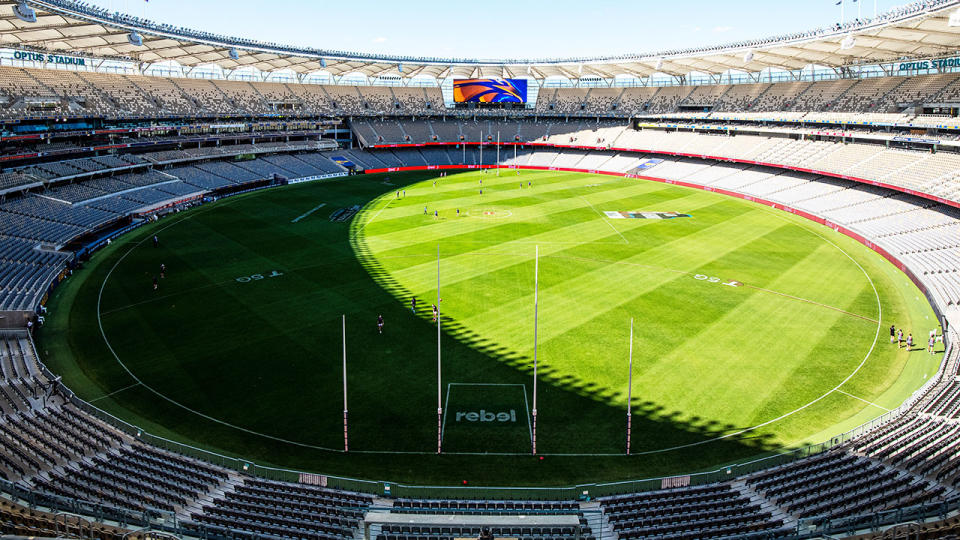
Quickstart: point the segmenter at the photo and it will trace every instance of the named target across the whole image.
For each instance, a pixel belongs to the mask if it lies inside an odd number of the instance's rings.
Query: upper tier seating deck
[[[0,118],[21,118],[27,116],[123,117],[180,116],[191,117],[252,116],[283,112],[296,115],[411,115],[442,114],[446,111],[440,87],[353,86],[212,80],[0,67]],[[889,77],[769,83],[621,88],[543,88],[537,96],[535,110],[539,114],[602,115],[683,114],[680,109],[710,108],[714,114],[760,115],[767,118],[832,121],[865,120],[852,113],[889,114],[874,121],[911,122],[920,125],[957,124],[952,117],[923,117],[915,105],[960,102],[960,75],[950,73],[906,77]],[[815,113],[831,113],[824,116],[809,116]]]

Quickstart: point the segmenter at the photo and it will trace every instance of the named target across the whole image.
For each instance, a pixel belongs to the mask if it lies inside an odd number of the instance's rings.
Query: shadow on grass
[[[540,453],[559,455],[608,456],[625,452],[626,408],[613,405],[614,401],[625,397],[623,391],[603,387],[591,381],[541,365],[538,370],[541,392],[539,410],[542,419],[546,410],[555,417],[541,424],[549,431],[538,441]],[[726,459],[760,454],[781,449],[780,445],[772,441],[773,435],[747,432],[731,435],[745,428],[695,416],[687,419],[681,411],[669,410],[656,403],[634,396],[631,405],[633,438],[632,451],[639,454],[664,454],[661,458],[679,465],[694,452],[700,457],[707,455],[715,456],[714,464]],[[509,368],[522,377],[507,377],[512,383],[516,380],[532,382],[533,368],[532,359],[479,334],[447,315],[441,315],[443,334],[456,340],[456,344],[445,348],[445,358],[452,356],[459,362],[479,363],[492,361]],[[351,224],[350,243],[359,263],[374,282],[404,306],[409,306],[413,293],[396,280],[380,263],[367,244],[365,225],[371,217],[381,211],[376,199],[364,205]],[[420,181],[422,176],[394,175],[391,180],[401,185]],[[425,335],[435,329],[426,312],[422,320]],[[689,463],[693,467],[702,466],[705,461],[694,459]],[[555,415],[557,410],[562,411],[563,420],[558,422]]]
[[[237,390],[276,352],[237,347],[231,374],[214,365],[197,365],[183,382],[173,378],[157,382],[159,391],[182,394],[182,401],[217,418],[309,445],[293,445],[204,419],[135,387],[98,401],[97,405],[156,434],[266,464],[339,475],[417,483],[470,483],[490,485],[552,485],[689,473],[780,449],[769,434],[744,433],[720,439],[739,427],[696,417],[685,419],[683,413],[635,396],[632,405],[632,452],[639,453],[680,446],[674,451],[626,457],[626,409],[610,404],[623,394],[546,366],[539,370],[538,415],[538,450],[546,459],[531,458],[529,440],[512,440],[513,455],[483,455],[492,446],[482,438],[449,443],[465,454],[435,456],[437,428],[435,325],[431,324],[427,307],[425,317],[410,317],[410,293],[381,266],[366,245],[362,224],[380,209],[371,201],[433,174],[390,174],[395,186],[382,186],[380,177],[356,179],[322,188],[345,198],[340,204],[368,201],[348,227],[331,223],[328,234],[310,245],[324,265],[301,276],[331,289],[340,287],[356,295],[319,313],[315,327],[309,328],[316,345],[292,345],[289,354],[318,356],[317,360],[272,371],[274,387],[257,394],[239,394]],[[120,253],[116,251],[99,262],[85,279],[71,308],[66,336],[49,336],[68,344],[54,353],[62,358],[74,354],[83,374],[63,372],[68,386],[80,385],[84,377],[94,382],[84,395],[89,399],[130,385],[129,378],[110,358],[94,318],[99,282]],[[443,369],[445,382],[494,382],[532,386],[532,360],[472,331],[456,320],[443,317]],[[350,454],[344,454],[338,354],[317,355],[317,350],[340,351],[340,312],[350,321],[370,319],[370,309],[382,309],[388,324],[380,341],[373,325],[348,324],[347,339],[351,346]],[[151,234],[149,227],[131,236]],[[200,383],[204,392],[188,390]]]

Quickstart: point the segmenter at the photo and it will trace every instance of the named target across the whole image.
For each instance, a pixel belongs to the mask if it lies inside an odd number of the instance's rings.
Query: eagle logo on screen
[[[507,103],[526,103],[527,80],[523,79],[460,79],[454,81],[454,102]]]

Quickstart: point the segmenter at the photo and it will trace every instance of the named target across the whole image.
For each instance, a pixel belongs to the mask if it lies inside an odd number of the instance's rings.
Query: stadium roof
[[[335,77],[358,72],[370,77],[389,76],[413,77],[423,75],[440,79],[448,77],[533,77],[537,79],[559,76],[575,79],[587,76],[613,78],[619,75],[647,77],[657,72],[682,77],[692,72],[719,74],[729,71],[759,72],[767,68],[798,70],[812,66],[838,68],[859,64],[874,64],[955,55],[960,48],[960,29],[949,26],[950,15],[960,8],[960,0],[925,0],[868,19],[794,34],[704,48],[602,57],[502,60],[420,57],[356,53],[288,46],[217,35],[185,28],[179,28],[105,10],[72,0],[0,0],[0,44],[8,47],[129,60],[144,64],[174,61],[187,68],[212,64],[227,70],[250,67],[266,72],[289,70],[301,74],[325,71]],[[13,10],[20,1],[35,9],[37,22],[22,21]],[[127,38],[134,31],[142,38],[142,46],[133,45]]]

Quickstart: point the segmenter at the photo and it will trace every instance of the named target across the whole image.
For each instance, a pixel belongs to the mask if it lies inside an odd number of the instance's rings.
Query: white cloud
[[[387,39],[388,38],[380,36],[382,37],[377,37],[372,40],[374,44],[375,43],[383,43],[387,41]]]
[[[718,33],[722,33],[727,32],[733,29],[733,27],[731,26],[716,26],[718,27],[714,27],[713,31]]]

